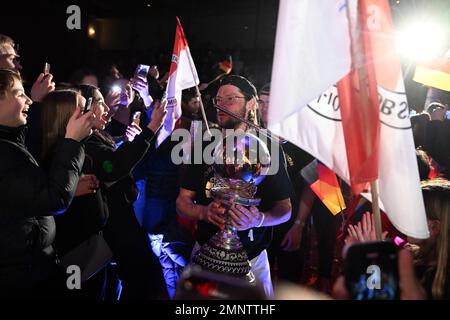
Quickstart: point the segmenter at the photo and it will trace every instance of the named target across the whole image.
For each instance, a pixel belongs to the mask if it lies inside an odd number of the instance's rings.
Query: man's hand
[[[220,205],[220,203],[213,201],[208,206],[204,206],[202,212],[201,216],[201,220],[208,222],[215,225],[221,229],[224,229],[225,225],[225,211],[226,209]]]
[[[240,231],[250,229],[259,226],[263,219],[263,215],[256,206],[250,206],[248,209],[240,205],[231,205],[229,210],[229,214],[231,219],[231,225]]]
[[[42,72],[38,77],[36,81],[34,83],[31,90],[31,97],[33,101],[37,102],[41,102],[46,95],[51,92],[55,90],[55,83],[52,81],[53,77],[51,74],[45,75]]]
[[[303,226],[298,224],[293,224],[286,234],[285,235],[281,243],[281,246],[284,251],[290,252],[295,251],[299,249],[301,244]]]

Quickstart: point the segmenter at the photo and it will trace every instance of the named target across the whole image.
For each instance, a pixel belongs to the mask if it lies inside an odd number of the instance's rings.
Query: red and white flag
[[[351,63],[349,52],[350,43],[345,6],[345,0],[331,1],[280,0],[278,18],[272,74],[270,103],[281,107],[269,109],[268,126],[274,125],[296,112],[335,83],[349,72]],[[301,83],[301,89],[294,87]]]
[[[351,71],[337,83],[341,118],[346,148],[350,185],[354,194],[359,194],[369,188],[369,183],[375,181],[378,177],[378,157],[380,126],[379,105],[376,74],[375,69],[377,64],[374,60],[372,49],[378,39],[374,31],[381,28],[381,21],[368,20],[371,8],[368,4],[370,1],[363,0],[359,3],[348,1],[347,13],[349,17],[348,28],[351,41],[350,51],[351,61]],[[383,15],[378,15],[376,19],[383,19]],[[374,52],[382,52],[376,46]],[[388,42],[382,41],[381,45]],[[381,74],[386,70],[380,70]],[[401,75],[397,73],[394,77]]]
[[[319,15],[315,17],[315,22],[336,19],[330,16],[330,12],[339,17],[344,12],[346,22],[328,34],[331,39],[336,34],[348,34],[351,40],[345,50],[337,42],[335,50],[330,50],[344,56],[336,61],[350,61],[348,72],[336,80],[337,86],[330,84],[322,89],[323,93],[307,104],[301,96],[311,87],[310,82],[322,77],[331,79],[337,75],[335,66],[325,70],[320,65],[323,61],[327,66],[328,53],[305,50],[301,52],[294,47],[304,45],[293,40],[288,56],[284,57],[285,61],[316,61],[318,66],[308,66],[312,75],[296,78],[272,77],[271,103],[269,113],[269,129],[294,143],[317,158],[353,187],[353,191],[362,191],[368,181],[372,181],[378,177],[380,207],[388,216],[393,225],[401,232],[409,236],[421,239],[429,236],[421,190],[409,115],[400,64],[396,54],[388,0],[325,1],[335,6],[334,11],[311,10]],[[323,35],[326,30],[316,31],[325,27],[320,23],[312,23],[307,28],[302,21],[308,21],[309,11],[290,11],[278,14],[291,22],[295,22],[304,27],[292,28],[298,32]],[[316,4],[319,8],[321,1],[291,0],[281,0],[280,9],[286,8],[285,2]],[[273,116],[287,106],[290,110],[279,117]],[[281,72],[275,68],[281,63],[274,60],[273,75]],[[291,39],[304,39],[290,32]],[[292,108],[295,93],[298,97],[296,105]],[[370,200],[370,194],[362,194]],[[315,41],[326,41],[321,37]],[[331,72],[332,77],[324,75]],[[280,36],[277,29],[277,41]]]
[[[163,125],[158,134],[156,146],[157,147],[171,134],[174,129],[176,121],[180,118],[182,113],[181,104],[181,98],[182,90],[193,87],[199,84],[199,79],[189,48],[182,26],[178,17],[177,18],[177,23],[174,46],[169,73],[168,83],[166,88],[167,110],[168,112]]]

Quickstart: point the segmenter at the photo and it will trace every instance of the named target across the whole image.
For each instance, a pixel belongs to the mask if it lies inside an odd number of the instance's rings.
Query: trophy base
[[[246,280],[249,282],[254,282],[255,278],[251,270],[251,264],[245,251],[234,228],[227,228],[218,232],[206,243],[205,243],[193,258],[193,263],[209,271],[228,275],[241,278]]]

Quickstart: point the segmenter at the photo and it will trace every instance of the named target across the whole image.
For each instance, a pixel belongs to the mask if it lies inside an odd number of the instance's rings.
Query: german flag
[[[232,57],[230,56],[226,59],[223,61],[219,63],[219,67],[221,71],[223,71],[227,76],[232,70]]]
[[[335,173],[317,160],[315,160],[301,170],[301,174],[310,186],[310,187],[316,195],[332,213],[334,216],[346,208],[341,189]]]
[[[413,79],[415,81],[423,84],[427,86],[432,87],[446,91],[450,91],[450,50],[445,57],[431,62],[426,64],[418,65],[416,66],[415,73]]]

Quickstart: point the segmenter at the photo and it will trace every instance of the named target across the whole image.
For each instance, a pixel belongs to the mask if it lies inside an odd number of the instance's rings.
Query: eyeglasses
[[[269,102],[267,101],[261,100],[259,100],[257,101],[260,106],[264,106],[262,105],[267,106],[269,105]]]
[[[223,97],[217,96],[212,99],[214,105],[225,106],[229,106],[237,102],[237,99],[246,99],[245,97],[235,96],[231,96]]]

